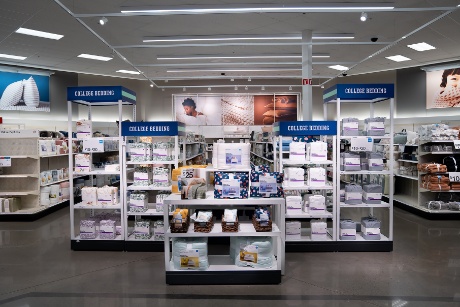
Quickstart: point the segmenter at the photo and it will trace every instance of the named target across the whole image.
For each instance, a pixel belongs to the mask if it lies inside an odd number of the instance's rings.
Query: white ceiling
[[[230,45],[221,44],[194,46],[183,44],[177,47],[167,42],[160,46],[142,42],[143,36],[246,35],[298,34],[307,29],[317,33],[353,33],[356,39],[350,40],[314,41],[313,53],[330,53],[329,59],[313,59],[313,72],[314,84],[323,83],[341,73],[330,69],[329,65],[338,64],[352,67],[347,73],[351,75],[414,66],[419,66],[460,59],[460,0],[396,0],[391,2],[395,7],[395,11],[379,12],[368,12],[369,19],[365,23],[359,20],[360,12],[311,13],[262,13],[152,16],[119,16],[122,6],[144,6],[153,4],[151,0],[0,0],[0,53],[27,56],[26,61],[0,59],[0,63],[57,70],[152,80],[157,84],[164,84],[163,80],[181,79],[180,86],[185,86],[194,79],[208,78],[207,84],[212,85],[213,80],[224,77],[230,85],[230,78],[285,78],[301,76],[301,59],[180,60],[159,61],[156,56],[301,54],[301,42],[266,41],[262,44],[247,42]],[[185,5],[207,5],[244,4],[248,2],[239,0],[154,0],[155,5],[173,8]],[[58,41],[18,34],[14,31],[21,27],[65,35]],[[293,71],[277,72],[227,72],[225,77],[221,76],[222,69],[239,68],[275,68],[298,69]],[[296,0],[274,1],[253,0],[249,3],[294,5],[298,4],[306,5],[313,2]],[[435,46],[436,50],[420,52],[410,49],[407,44],[425,42]],[[114,57],[111,61],[105,62],[76,58],[82,53]],[[410,57],[410,61],[396,63],[384,57],[398,54]],[[138,69],[143,75],[133,76],[117,73],[119,69],[133,70]],[[109,21],[104,27],[97,24],[100,16],[107,16]],[[194,72],[168,73],[172,69],[179,70],[194,68]],[[335,0],[322,2],[346,3],[360,1],[340,1]],[[371,42],[371,37],[379,37],[376,43]],[[275,62],[290,62],[281,65]],[[406,39],[400,39],[412,32]],[[378,1],[366,1],[373,4]],[[443,18],[436,19],[447,13]]]

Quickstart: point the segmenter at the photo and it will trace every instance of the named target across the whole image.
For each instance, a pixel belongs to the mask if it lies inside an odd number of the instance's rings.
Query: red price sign
[[[310,78],[303,78],[302,81],[302,85],[312,85],[312,79]]]

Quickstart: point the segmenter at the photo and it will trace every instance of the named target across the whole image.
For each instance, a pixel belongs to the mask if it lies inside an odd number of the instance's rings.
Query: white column
[[[303,30],[302,33],[302,78],[312,78],[312,44],[311,46],[312,38],[312,30]],[[312,120],[312,85],[302,85],[302,120],[307,121]]]

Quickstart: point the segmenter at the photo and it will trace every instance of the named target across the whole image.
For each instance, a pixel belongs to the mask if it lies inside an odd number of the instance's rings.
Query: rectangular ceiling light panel
[[[63,35],[46,32],[35,30],[24,28],[21,27],[14,32],[27,35],[56,40],[58,40],[65,36]]]
[[[27,57],[13,55],[5,54],[0,54],[0,58],[4,58],[18,60],[25,60]]]
[[[123,70],[118,70],[115,72],[129,74],[138,75],[141,73],[137,71]]]
[[[113,59],[110,57],[99,56],[95,55],[87,54],[81,54],[77,57],[83,58],[102,61],[108,61]]]
[[[144,43],[152,43],[175,42],[188,42],[211,41],[238,41],[261,40],[301,40],[302,36],[299,34],[285,34],[283,35],[231,35],[209,36],[182,36],[184,37],[177,36],[165,37],[144,37],[143,40]],[[345,33],[337,34],[321,33],[323,34],[313,34],[311,39],[319,39],[323,40],[328,39],[354,39],[354,34]]]
[[[397,62],[401,62],[411,60],[411,59],[401,55],[394,55],[396,56],[392,56],[386,57],[387,59]]]
[[[211,60],[216,59],[230,60],[237,59],[285,59],[302,58],[302,55],[287,54],[285,55],[249,55],[231,56],[209,55],[184,56],[158,56],[156,60],[202,60],[207,59]],[[313,54],[312,57],[315,58],[328,58],[331,56],[327,54]]]
[[[408,47],[417,51],[421,51],[419,52],[430,50],[436,49],[435,47],[424,42],[415,44],[407,45]]]
[[[336,65],[332,66],[329,66],[329,68],[341,71],[345,71],[349,69],[350,68],[340,65]]]

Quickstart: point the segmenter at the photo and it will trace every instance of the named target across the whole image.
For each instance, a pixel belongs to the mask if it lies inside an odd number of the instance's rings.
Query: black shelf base
[[[56,205],[43,210],[36,213],[26,214],[0,214],[0,222],[32,222],[37,220],[48,215],[66,207],[68,207],[70,203],[70,201],[66,201]]]
[[[164,242],[162,241],[124,241],[124,251],[131,252],[164,252]]]
[[[389,252],[393,251],[393,241],[370,241],[342,241],[320,242],[311,241],[305,242],[286,242],[285,248],[285,252]]]
[[[281,284],[281,270],[268,271],[256,270],[254,271],[183,271],[185,272],[177,271],[172,271],[166,272],[166,284],[171,285],[254,285]]]
[[[337,250],[337,242],[332,241],[322,242],[309,241],[307,242],[300,242],[290,241],[285,243],[285,252],[336,252]]]
[[[71,240],[71,249],[74,251],[124,251],[125,241],[121,240]]]

